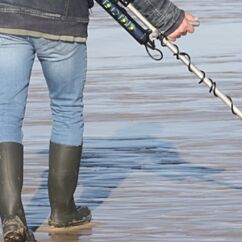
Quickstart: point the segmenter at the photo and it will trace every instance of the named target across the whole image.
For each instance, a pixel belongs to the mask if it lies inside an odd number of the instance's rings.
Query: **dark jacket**
[[[184,11],[180,9],[170,1],[168,0],[134,0],[133,4],[151,23],[163,33],[167,35],[168,35],[174,31],[180,25],[183,20],[185,15]]]
[[[50,36],[56,35],[57,36],[72,36],[86,38],[87,36],[87,27],[89,19],[89,9],[93,4],[93,0],[0,0],[0,32],[4,32],[29,33],[44,33]],[[168,0],[135,0],[134,5],[151,20],[156,22],[163,32],[166,32],[180,24],[184,16],[184,13]]]

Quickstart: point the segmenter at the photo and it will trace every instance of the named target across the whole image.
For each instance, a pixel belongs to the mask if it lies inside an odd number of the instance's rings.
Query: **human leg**
[[[83,118],[83,93],[86,77],[86,44],[70,43],[57,41],[43,40],[41,41],[37,42],[36,46],[37,54],[42,66],[49,90],[51,108],[53,120],[53,123],[51,135],[51,141],[55,143],[74,146],[78,146],[82,144],[83,130],[84,125]]]
[[[51,208],[51,213],[49,221],[49,225],[56,227],[65,227],[78,225],[83,224],[91,220],[91,214],[90,210],[86,207],[76,207],[73,196],[77,185],[80,163],[82,152],[82,146],[72,146],[57,144],[50,142],[49,167],[49,177],[48,182],[49,192],[49,196]]]
[[[22,143],[22,127],[25,111],[27,96],[28,88],[31,72],[32,67],[34,59],[34,50],[33,48],[26,38],[10,35],[0,34],[0,142],[11,142]]]
[[[32,47],[25,38],[8,35],[0,35],[0,195],[0,213],[3,226],[3,231],[4,241],[15,241],[19,242],[32,241],[36,241],[28,230],[21,198],[21,195],[23,183],[23,156],[22,133],[22,126],[24,115],[27,96],[27,92],[34,56],[34,51]]]
[[[53,118],[53,124],[52,131],[49,154],[49,176],[48,183],[51,212],[49,224],[56,227],[62,227],[79,225],[91,221],[91,211],[86,207],[77,208],[74,201],[74,194],[77,184],[80,163],[82,151],[83,121],[83,92],[86,75],[86,48],[85,44],[69,43],[43,40],[43,42],[36,43],[37,54],[42,66],[43,70],[49,89],[51,101],[51,107]]]
[[[23,145],[18,143],[12,142],[2,142],[0,145],[0,194],[1,192],[0,201],[0,210],[2,222],[4,242],[22,242],[29,241],[34,242],[35,240],[33,234],[28,229],[21,198],[21,194],[23,183]]]

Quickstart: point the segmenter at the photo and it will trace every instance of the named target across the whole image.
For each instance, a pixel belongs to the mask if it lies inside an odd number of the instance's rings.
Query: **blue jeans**
[[[40,62],[48,86],[52,113],[53,121],[51,137],[51,141],[55,143],[76,146],[82,144],[83,130],[83,91],[86,78],[86,43],[70,43],[58,41],[53,41],[41,38],[24,37],[11,35],[0,34],[0,142],[13,142],[22,143],[23,136],[22,133],[22,127],[25,111],[29,83],[33,63],[36,54]]]

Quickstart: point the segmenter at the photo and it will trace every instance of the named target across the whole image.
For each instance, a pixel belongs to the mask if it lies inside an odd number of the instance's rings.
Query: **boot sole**
[[[69,228],[78,226],[86,224],[90,222],[92,217],[91,214],[85,217],[81,220],[76,221],[72,221],[68,223],[57,223],[49,219],[48,224],[51,228]]]
[[[18,242],[36,242],[36,241],[33,234],[22,222],[18,216],[10,216],[10,217],[4,220],[3,223],[3,234],[4,242],[13,242],[11,241]]]
[[[11,241],[20,242],[24,242],[26,241],[24,229],[18,229],[20,230],[10,231],[6,232],[4,235],[4,242],[13,242]]]

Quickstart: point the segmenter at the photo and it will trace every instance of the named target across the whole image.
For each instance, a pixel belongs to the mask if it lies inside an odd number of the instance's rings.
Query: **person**
[[[83,92],[86,76],[86,51],[87,29],[89,18],[89,10],[93,5],[93,0],[61,0],[57,1],[41,0],[0,0],[0,196],[0,211],[4,242],[14,242],[36,241],[27,224],[21,197],[23,182],[23,137],[22,130],[29,82],[33,63],[36,55],[39,60],[48,86],[53,120],[49,148],[49,168],[48,185],[49,199],[51,211],[48,223],[52,226],[61,228],[80,225],[91,221],[91,211],[85,206],[77,207],[73,197],[77,185],[79,169],[82,154],[83,136]],[[194,32],[194,27],[188,22],[197,18],[185,12],[168,0],[134,0],[133,5],[170,39],[174,41],[181,36]]]

